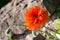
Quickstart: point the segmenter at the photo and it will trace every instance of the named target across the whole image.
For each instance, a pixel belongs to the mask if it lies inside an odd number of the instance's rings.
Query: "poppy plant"
[[[25,25],[26,25],[28,30],[38,30],[38,29],[43,27],[43,25],[47,22],[49,18],[48,11],[42,8],[42,7],[37,6],[33,6],[29,8],[25,13]]]

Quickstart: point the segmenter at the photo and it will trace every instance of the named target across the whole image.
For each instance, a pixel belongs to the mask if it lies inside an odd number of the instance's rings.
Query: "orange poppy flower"
[[[27,29],[32,30],[38,30],[38,29],[43,27],[44,24],[48,21],[49,17],[47,10],[46,10],[41,7],[37,6],[32,6],[32,7],[28,9],[25,13],[25,23],[27,27]]]

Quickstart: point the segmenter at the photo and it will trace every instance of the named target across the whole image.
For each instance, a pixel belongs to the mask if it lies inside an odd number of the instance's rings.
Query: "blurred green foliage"
[[[59,34],[60,34],[60,19],[56,19],[55,24],[56,24],[58,29],[57,30],[56,32]]]
[[[57,18],[60,18],[60,5],[59,5],[56,10],[56,11],[57,16],[56,14]]]

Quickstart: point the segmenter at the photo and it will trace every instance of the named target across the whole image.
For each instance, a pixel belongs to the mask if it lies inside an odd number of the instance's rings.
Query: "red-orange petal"
[[[27,29],[32,30],[38,30],[38,29],[43,27],[43,25],[47,22],[49,18],[48,11],[42,8],[43,7],[36,6],[32,6],[32,7],[28,9],[25,13],[25,23],[27,27]],[[35,15],[38,17],[34,18],[34,16]]]

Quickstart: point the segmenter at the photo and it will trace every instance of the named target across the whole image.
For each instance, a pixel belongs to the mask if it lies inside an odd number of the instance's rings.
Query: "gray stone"
[[[10,26],[11,31],[15,34],[23,34],[26,29],[25,26],[21,26],[14,25]]]

